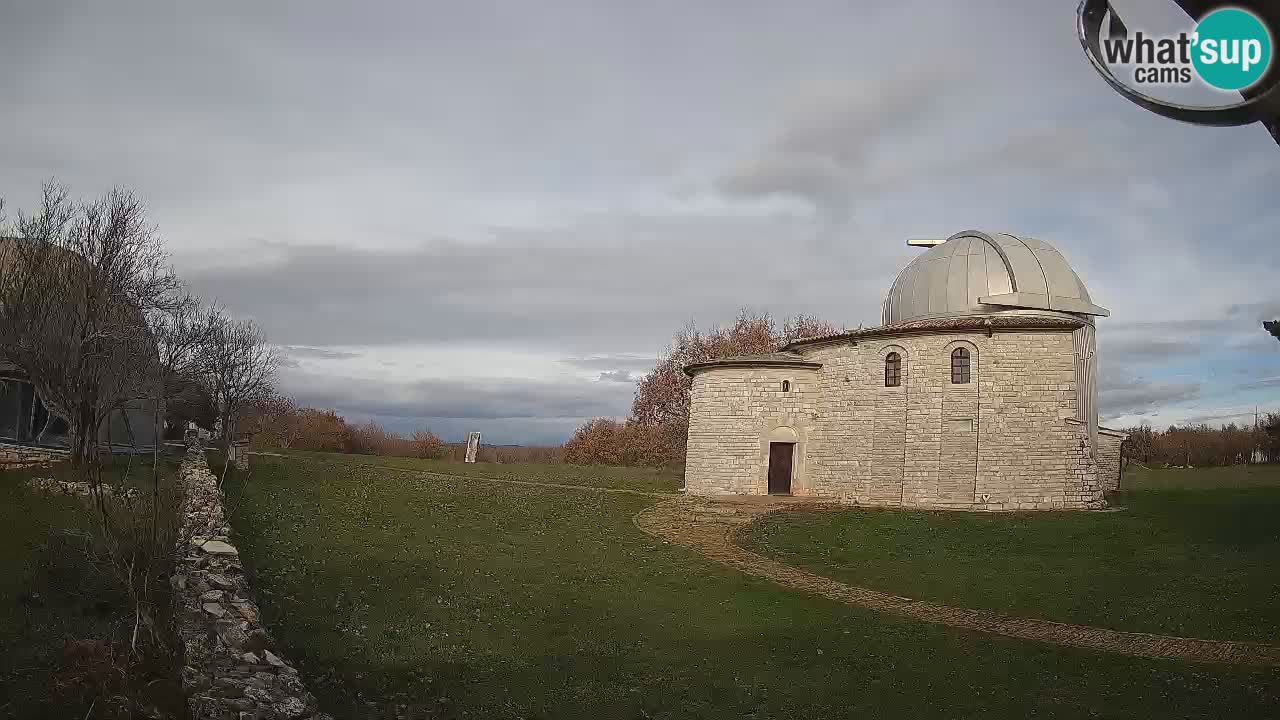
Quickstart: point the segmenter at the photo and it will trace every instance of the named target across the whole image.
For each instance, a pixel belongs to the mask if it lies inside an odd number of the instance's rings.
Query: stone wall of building
[[[174,589],[178,630],[184,649],[183,683],[192,720],[271,720],[332,719],[326,714],[318,712],[316,700],[304,687],[295,668],[288,664],[263,626],[236,548],[229,541],[230,528],[225,517],[222,494],[199,445],[193,443],[178,473],[183,495],[182,526],[172,584]]]
[[[728,367],[704,370],[693,377],[690,421],[685,476],[686,491],[696,494],[766,494],[769,444],[771,439],[796,442],[792,484],[793,492],[799,494],[808,486],[807,447],[813,428],[813,414],[818,401],[817,372],[802,368],[741,368]],[[783,381],[789,382],[789,390],[782,391]]]
[[[1088,449],[1087,428],[1066,421],[1077,414],[1075,356],[1070,329],[951,333],[929,333],[848,340],[800,349],[806,360],[823,364],[807,384],[802,403],[813,410],[807,426],[803,480],[793,484],[793,494],[817,496],[868,505],[898,505],[985,510],[1045,509],[1095,507],[1103,500],[1097,465]],[[736,398],[750,395],[744,388],[753,373],[767,374],[771,381],[782,377],[778,370],[715,369],[695,374],[686,483],[690,493],[763,492],[764,459],[748,452],[765,428]],[[970,384],[951,384],[951,352],[960,346],[970,351]],[[884,386],[884,361],[890,351],[902,357],[901,387]]]
[[[1119,489],[1122,463],[1121,451],[1122,443],[1126,436],[1122,433],[1101,428],[1098,435],[1098,447],[1097,460],[1099,467],[1100,484],[1105,491],[1111,491]]]

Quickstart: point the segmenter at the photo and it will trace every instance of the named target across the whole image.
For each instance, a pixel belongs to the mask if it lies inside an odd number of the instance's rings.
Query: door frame
[[[795,483],[796,450],[798,443],[792,442],[775,442],[769,442],[769,460],[766,472],[766,493],[772,495],[792,495]],[[785,492],[775,492],[772,487],[773,463],[775,455],[773,446],[786,446],[790,447],[787,470],[787,486]],[[780,451],[777,456],[781,457],[783,453]]]

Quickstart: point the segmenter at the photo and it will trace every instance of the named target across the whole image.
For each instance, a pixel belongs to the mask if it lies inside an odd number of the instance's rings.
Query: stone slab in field
[[[199,547],[206,553],[217,555],[238,555],[238,550],[232,545],[226,542],[218,540],[209,540]]]

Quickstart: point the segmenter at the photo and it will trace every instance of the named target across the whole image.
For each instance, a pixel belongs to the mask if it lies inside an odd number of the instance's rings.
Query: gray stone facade
[[[982,510],[1077,509],[1102,507],[1105,491],[1117,487],[1122,433],[1097,428],[1093,321],[1089,314],[1048,309],[996,307],[974,300],[992,281],[960,273],[975,288],[958,294],[947,289],[956,264],[954,252],[920,273],[920,284],[903,289],[898,281],[884,307],[901,315],[911,308],[897,295],[908,294],[926,311],[933,295],[945,300],[953,294],[957,308],[973,302],[972,311],[909,318],[882,327],[792,343],[781,353],[690,365],[692,392],[685,479],[686,492],[699,495],[768,493],[770,442],[794,443],[790,494],[868,505]],[[952,353],[960,347],[969,353],[969,382],[952,383]],[[1013,262],[1000,280],[1025,298],[1027,285]],[[886,359],[893,352],[901,359],[899,386],[886,386]],[[1099,313],[1080,283],[1073,304]],[[1030,241],[1041,257],[1050,255],[1046,242]]]
[[[1114,489],[1119,467],[1119,434],[1109,431],[1100,437],[1097,460],[1089,442],[1088,424],[1078,420],[1073,330],[1024,329],[984,333],[938,332],[875,336],[798,348],[797,360],[820,364],[819,369],[735,365],[705,368],[694,373],[686,471],[686,491],[700,495],[765,493],[769,442],[796,442],[791,494],[863,504],[990,510],[1086,508],[1101,506],[1104,489]],[[970,383],[951,383],[951,352],[958,347],[970,350]],[[902,360],[900,387],[884,386],[885,356],[896,351]]]

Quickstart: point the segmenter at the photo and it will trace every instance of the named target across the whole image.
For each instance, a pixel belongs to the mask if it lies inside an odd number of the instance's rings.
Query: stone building
[[[1098,426],[1094,318],[1108,316],[1108,310],[1093,304],[1084,285],[1063,256],[1046,241],[967,230],[944,241],[912,241],[930,248],[901,271],[884,301],[882,326],[792,342],[774,354],[726,358],[687,366],[692,388],[685,485],[690,494],[792,494],[859,504],[985,510],[1090,508],[1104,505],[1104,491],[1118,486],[1121,433]]]

